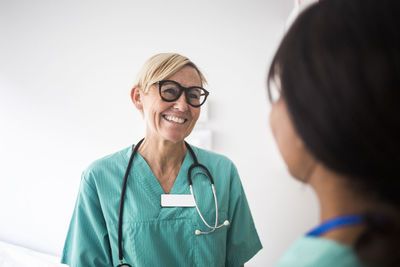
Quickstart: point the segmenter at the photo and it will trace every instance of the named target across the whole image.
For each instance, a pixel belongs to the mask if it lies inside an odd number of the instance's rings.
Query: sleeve
[[[231,189],[230,187],[231,193],[228,214],[230,221],[230,226],[228,231],[227,244],[226,266],[233,267],[238,267],[243,265],[255,255],[262,247],[259,237],[256,230],[248,203],[237,171],[233,164],[232,174]]]
[[[94,266],[98,267],[107,266],[107,267],[112,266],[112,260],[108,234],[105,221],[97,192],[94,186],[90,184],[86,177],[88,174],[84,172],[82,176],[79,192],[70,224],[66,239],[61,262],[70,266],[71,267],[83,267]]]

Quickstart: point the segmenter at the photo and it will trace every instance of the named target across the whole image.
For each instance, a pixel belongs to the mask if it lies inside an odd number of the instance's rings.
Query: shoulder
[[[303,266],[340,266],[344,267],[351,266],[364,266],[358,259],[351,247],[334,241],[329,239],[303,236],[296,240],[279,261],[276,267],[294,266],[293,264],[300,267]],[[307,254],[307,258],[303,256]]]
[[[200,163],[204,162],[204,165],[206,162],[208,166],[209,165],[213,166],[217,165],[221,166],[222,165],[226,167],[232,167],[236,169],[235,165],[234,164],[227,156],[211,151],[193,146],[191,146],[198,159]]]
[[[224,155],[220,154],[207,150],[192,146],[191,146],[198,159],[199,163],[207,167],[213,177],[216,184],[222,186],[227,189],[234,187],[235,188],[240,188],[242,187],[237,168],[231,159]]]
[[[100,158],[95,160],[83,171],[82,178],[88,183],[92,185],[97,184],[98,180],[103,178],[103,177],[112,175],[114,173],[118,173],[125,168],[129,160],[129,151],[132,151],[131,146],[123,149]]]

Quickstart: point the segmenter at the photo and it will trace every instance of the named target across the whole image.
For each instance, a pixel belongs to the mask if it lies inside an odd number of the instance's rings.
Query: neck
[[[146,136],[138,151],[151,167],[155,167],[163,169],[169,166],[173,166],[180,165],[183,161],[186,154],[187,149],[183,140],[179,142],[175,143],[168,141]]]
[[[374,204],[353,190],[347,181],[344,176],[340,175],[329,170],[320,164],[318,164],[309,179],[309,183],[317,194],[320,205],[320,221],[322,222],[340,216],[354,214],[361,214],[370,210],[375,210]],[[322,235],[321,237],[332,239],[339,242],[351,245],[355,242],[360,234],[364,230],[364,225],[356,225],[352,226],[349,226],[337,228]]]
[[[146,136],[138,151],[146,161],[165,193],[170,193],[171,190],[176,179],[186,154],[187,149],[183,140],[175,143],[150,136]]]

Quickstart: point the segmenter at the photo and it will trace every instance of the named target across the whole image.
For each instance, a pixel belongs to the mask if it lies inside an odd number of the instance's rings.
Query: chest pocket
[[[191,219],[168,219],[166,220],[154,220],[139,222],[127,222],[124,227],[124,250],[126,261],[135,266],[157,267],[162,266],[194,266],[193,226]]]

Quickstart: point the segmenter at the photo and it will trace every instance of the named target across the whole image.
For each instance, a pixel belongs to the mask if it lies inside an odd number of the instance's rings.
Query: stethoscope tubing
[[[122,247],[122,221],[123,215],[124,199],[126,188],[128,178],[129,174],[133,161],[135,155],[142,142],[145,141],[143,137],[134,148],[129,160],[127,168],[124,177],[121,193],[119,210],[118,227],[118,243],[119,255],[119,259],[122,265],[123,256]]]
[[[194,231],[196,235],[203,234],[208,234],[213,232],[221,227],[229,225],[229,221],[225,221],[222,225],[218,226],[218,207],[216,194],[214,185],[214,181],[211,174],[207,168],[207,167],[199,163],[197,158],[193,150],[187,142],[184,142],[194,162],[189,168],[187,177],[190,188],[190,191],[194,199],[195,205],[198,213],[204,223],[212,231],[206,232],[202,232],[198,230]],[[192,181],[192,172],[196,167],[200,168],[206,172],[206,175],[210,181],[213,193],[215,205],[216,213],[215,223],[214,227],[209,225],[205,220],[203,216],[198,207],[197,202],[195,198]],[[121,193],[119,209],[118,226],[118,242],[119,258],[120,264],[116,267],[122,267],[126,266],[131,267],[128,263],[123,263],[123,253],[122,242],[123,238],[122,231],[122,222],[123,216],[124,198],[127,186],[127,182],[133,162],[134,157],[143,141],[145,141],[143,137],[134,147],[127,166],[124,177],[123,182]]]

